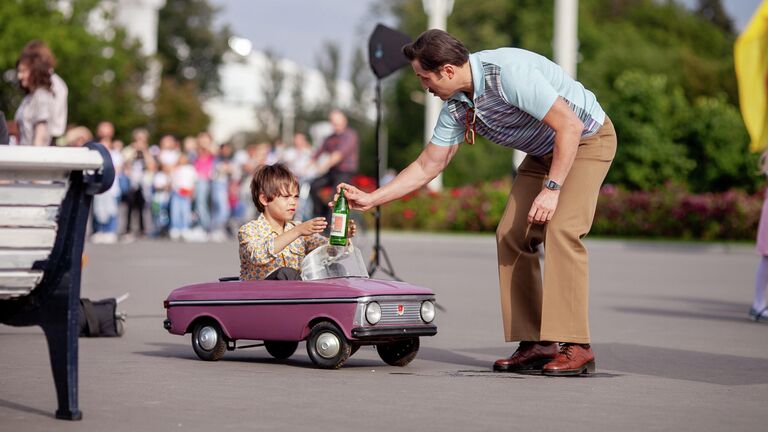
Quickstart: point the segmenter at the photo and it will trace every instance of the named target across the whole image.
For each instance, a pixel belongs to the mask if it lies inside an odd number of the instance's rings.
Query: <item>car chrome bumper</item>
[[[407,337],[434,336],[437,332],[437,328],[434,324],[427,326],[392,327],[357,327],[352,329],[351,333],[354,338],[363,340],[368,339],[372,339],[398,337]]]

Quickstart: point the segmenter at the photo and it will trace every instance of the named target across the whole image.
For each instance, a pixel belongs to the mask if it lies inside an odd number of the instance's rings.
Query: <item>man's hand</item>
[[[297,225],[294,229],[302,236],[306,236],[311,235],[316,233],[320,233],[324,231],[327,225],[327,221],[322,217],[317,217]]]
[[[534,201],[528,215],[528,223],[543,224],[551,220],[557,207],[560,191],[556,191],[545,188],[543,188]]]
[[[369,193],[364,192],[355,187],[345,183],[342,183],[337,186],[332,202],[329,203],[329,207],[333,208],[334,204],[338,199],[340,191],[343,187],[345,196],[349,205],[352,210],[366,211],[373,207],[371,198]]]

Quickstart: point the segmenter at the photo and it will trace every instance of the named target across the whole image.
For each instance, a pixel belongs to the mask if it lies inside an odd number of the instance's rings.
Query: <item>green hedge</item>
[[[628,191],[606,184],[601,190],[594,223],[591,233],[600,236],[692,239],[701,240],[750,240],[755,238],[762,203],[762,195],[733,190],[720,193],[690,194],[681,187],[672,185],[653,191]],[[391,229],[438,231],[494,232],[504,210],[512,180],[506,179],[474,185],[446,189],[439,193],[423,190],[386,205],[382,210],[382,226]]]

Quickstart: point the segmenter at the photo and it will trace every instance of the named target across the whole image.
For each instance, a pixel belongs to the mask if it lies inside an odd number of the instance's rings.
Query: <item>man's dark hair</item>
[[[463,43],[445,31],[434,29],[424,31],[413,43],[403,46],[403,54],[411,61],[418,59],[422,68],[428,71],[434,72],[438,72],[443,65],[448,64],[458,66],[462,66],[468,61],[469,55],[469,51]]]
[[[298,181],[294,174],[282,164],[279,163],[274,165],[265,165],[258,169],[254,174],[251,183],[251,196],[254,203],[258,210],[263,213],[265,209],[263,204],[259,201],[259,195],[264,194],[268,202],[279,196],[292,193],[292,189],[298,189]]]

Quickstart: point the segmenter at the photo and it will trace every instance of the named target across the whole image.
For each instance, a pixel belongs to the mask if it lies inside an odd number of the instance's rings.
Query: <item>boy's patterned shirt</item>
[[[301,236],[292,242],[281,251],[275,254],[275,239],[278,235],[263,215],[245,224],[238,230],[240,266],[240,280],[261,280],[275,270],[281,267],[289,267],[300,271],[301,261],[310,252],[328,241],[325,237],[319,234],[314,234],[310,236]],[[285,226],[286,231],[295,228],[295,222],[288,222]]]

